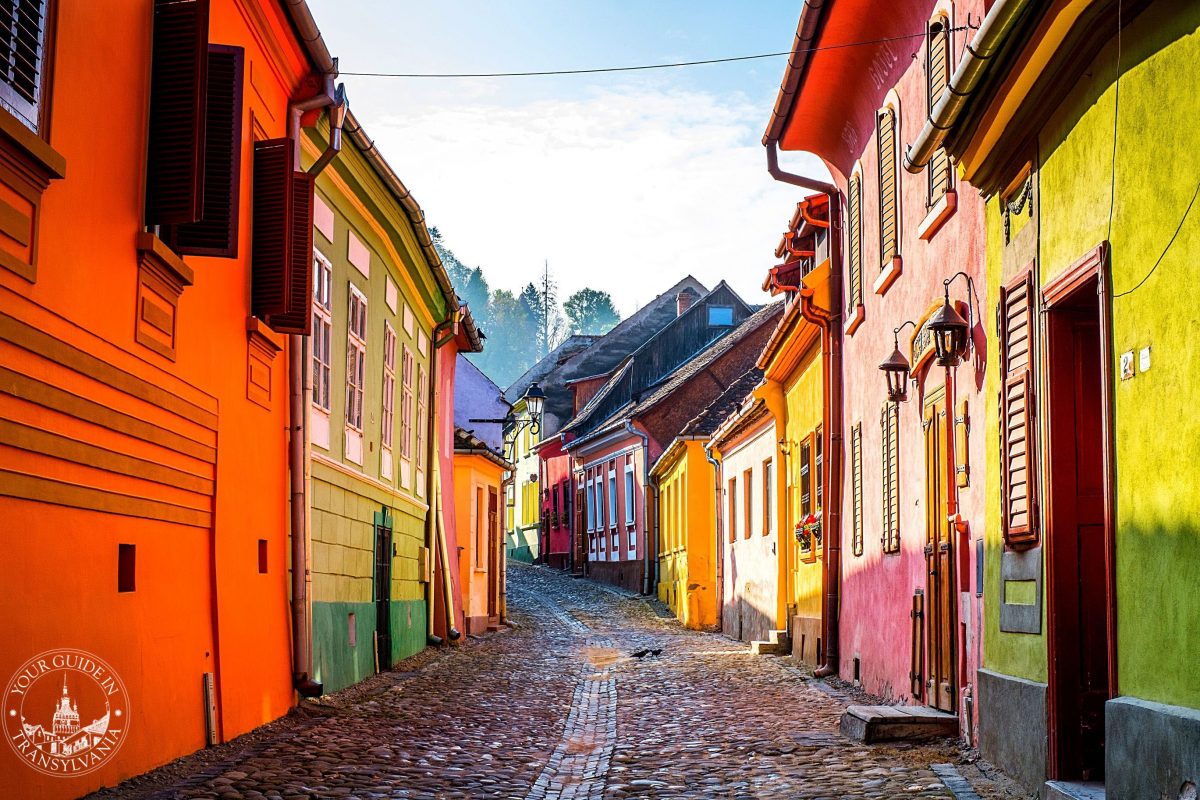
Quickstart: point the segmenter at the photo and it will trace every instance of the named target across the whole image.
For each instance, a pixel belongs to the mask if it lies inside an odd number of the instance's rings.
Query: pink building
[[[974,187],[959,182],[944,151],[916,175],[904,170],[905,142],[914,139],[970,36],[967,16],[983,17],[985,0],[895,2],[835,0],[803,9],[792,55],[764,142],[773,158],[776,148],[813,152],[829,166],[833,187],[776,173],[779,179],[832,193],[845,228],[833,269],[840,285],[831,294],[840,301],[842,343],[841,428],[841,482],[839,635],[831,643],[842,677],[860,680],[867,691],[897,700],[921,703],[958,715],[964,734],[973,732],[972,701],[981,652],[982,588],[979,580],[985,500],[979,467],[984,455],[983,426],[985,353],[980,310],[985,307],[983,203]],[[955,309],[971,322],[971,346],[956,367],[936,364],[927,320],[942,306],[946,291]],[[912,369],[906,399],[890,401],[880,364],[897,347]],[[875,43],[849,48],[822,48],[849,41]],[[945,288],[943,281],[964,272]]]

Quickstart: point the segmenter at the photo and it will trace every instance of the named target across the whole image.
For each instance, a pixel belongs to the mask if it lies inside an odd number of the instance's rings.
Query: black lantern
[[[545,394],[537,382],[532,382],[523,396],[532,422],[533,432],[537,433],[540,426],[540,419],[544,408]]]
[[[960,272],[943,282],[945,291],[943,306],[936,311],[926,324],[933,340],[938,364],[945,367],[953,367],[959,364],[967,346],[967,336],[971,326],[951,304],[948,293],[948,286],[958,275],[967,276]]]
[[[888,399],[893,402],[904,402],[907,398],[907,383],[910,371],[910,364],[899,349],[898,338],[899,331],[910,325],[916,326],[912,321],[907,321],[900,326],[894,329],[894,352],[880,364],[879,369],[884,372],[887,385]]]

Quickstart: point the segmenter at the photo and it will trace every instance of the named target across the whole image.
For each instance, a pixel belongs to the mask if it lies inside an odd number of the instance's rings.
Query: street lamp
[[[944,303],[927,322],[927,326],[932,336],[938,364],[945,367],[953,367],[958,365],[967,348],[967,338],[972,325],[960,315],[950,302],[948,292],[948,285],[960,276],[967,280],[968,286],[968,314],[971,310],[971,299],[970,294],[973,287],[969,276],[961,271],[943,281],[944,289]]]
[[[898,333],[907,326],[915,326],[914,321],[908,320],[894,330],[894,352],[880,364],[879,369],[884,372],[887,385],[888,399],[893,402],[904,402],[907,398],[907,383],[910,371],[910,364],[899,349],[898,340]]]
[[[474,418],[467,420],[472,423],[482,423],[499,424],[503,426],[503,434],[505,454],[515,456],[515,441],[519,435],[527,426],[534,435],[540,434],[540,426],[545,400],[545,394],[537,382],[532,382],[521,398],[526,404],[527,414],[517,417],[511,412],[503,418]]]

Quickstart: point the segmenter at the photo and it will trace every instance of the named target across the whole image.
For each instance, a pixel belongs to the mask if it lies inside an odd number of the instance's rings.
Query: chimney
[[[693,305],[699,296],[692,288],[685,288],[676,295],[677,312],[677,316],[681,316],[685,311]]]

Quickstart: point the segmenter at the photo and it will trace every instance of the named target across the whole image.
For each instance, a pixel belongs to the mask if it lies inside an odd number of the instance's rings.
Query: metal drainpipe
[[[829,197],[830,231],[830,309],[821,309],[812,305],[812,290],[801,290],[801,314],[822,329],[823,371],[823,417],[827,422],[823,447],[826,473],[823,512],[826,518],[823,537],[825,598],[822,619],[824,634],[824,662],[814,673],[819,677],[837,674],[839,666],[839,617],[840,609],[843,416],[842,399],[844,382],[842,352],[842,316],[843,296],[840,230],[840,191],[833,184],[782,171],[778,165],[777,138],[765,140],[769,173],[775,180],[825,194]]]
[[[440,475],[437,444],[438,420],[437,391],[439,354],[442,347],[449,343],[457,333],[459,319],[456,311],[451,316],[436,326],[431,337],[430,374],[427,390],[428,394],[427,406],[430,410],[426,442],[428,475],[426,481],[429,499],[429,504],[425,524],[425,545],[431,561],[429,580],[426,584],[425,596],[427,608],[427,641],[436,646],[444,641],[434,634],[435,583],[434,578],[435,568],[432,562],[438,552],[437,533],[439,526],[440,509],[435,502],[435,472]],[[447,592],[447,632],[450,640],[458,640],[462,634],[455,628],[452,598],[452,592]],[[447,557],[444,569],[449,570]],[[443,580],[449,581],[448,573]]]
[[[290,417],[289,462],[291,510],[293,688],[303,697],[317,697],[323,693],[323,685],[312,678],[313,663],[309,585],[311,580],[308,558],[308,543],[310,534],[308,494],[309,472],[309,448],[306,401],[311,391],[311,378],[308,374],[308,336],[290,335],[289,340],[289,411]],[[289,106],[288,133],[294,143],[294,166],[299,168],[299,144],[300,122],[304,112],[337,105],[345,100],[344,89],[339,96],[334,84],[337,74],[336,58],[330,71],[323,75],[323,92]],[[340,150],[340,119],[344,114],[331,115],[331,135],[322,170],[336,154],[334,140]],[[310,171],[315,176],[320,170]]]
[[[714,488],[714,523],[716,542],[716,562],[715,569],[716,581],[715,594],[718,629],[722,629],[724,598],[724,546],[722,520],[721,473],[720,463],[714,458],[712,447],[707,445],[703,448],[707,461],[713,466]]]
[[[968,43],[951,79],[929,113],[922,129],[904,155],[904,167],[911,173],[919,173],[942,145],[972,95],[988,71],[997,53],[1026,10],[1036,5],[1032,0],[997,0],[984,17],[973,40]]]
[[[651,567],[657,567],[657,558],[652,563],[651,556],[650,537],[646,517],[645,503],[643,503],[643,527],[645,531],[645,545],[643,557],[643,583],[642,594],[651,595],[656,593],[657,583],[657,576],[652,577]],[[649,457],[649,436],[636,429],[630,421],[625,421],[624,426],[627,432],[640,438],[642,442],[643,465],[643,487],[649,487],[649,469],[648,465]]]

